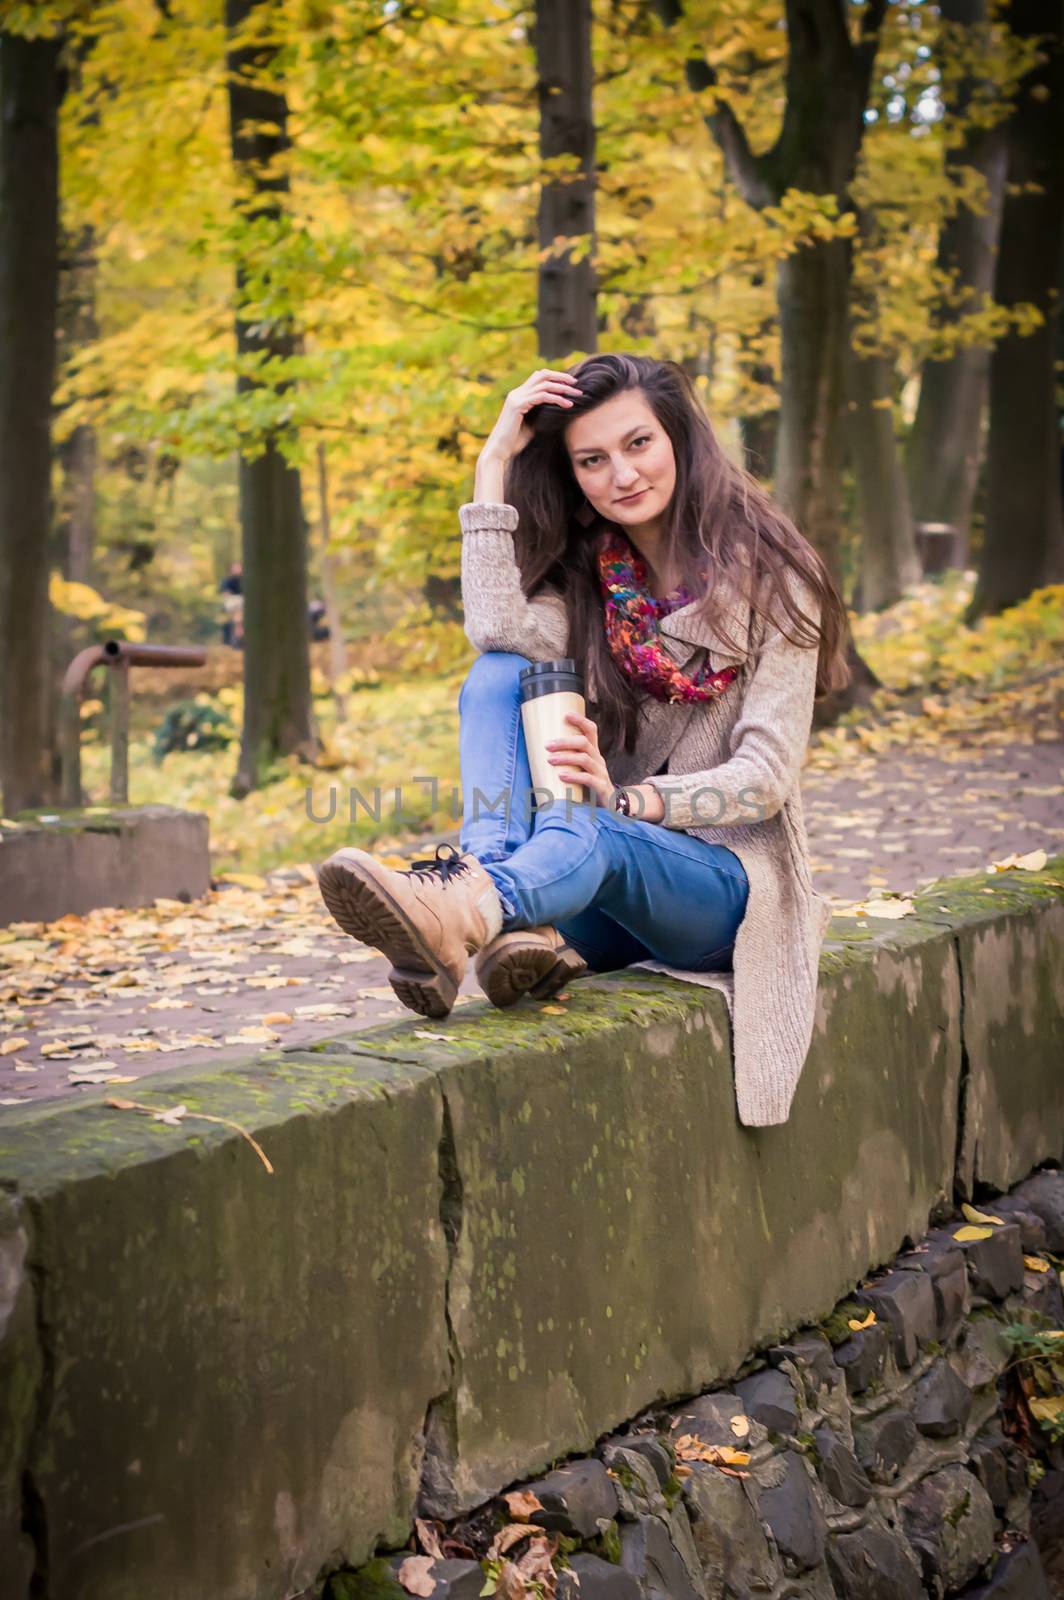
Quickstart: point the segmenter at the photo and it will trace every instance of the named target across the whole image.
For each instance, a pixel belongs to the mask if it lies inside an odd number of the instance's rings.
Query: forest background
[[[107,792],[107,673],[71,709],[57,687],[74,652],[103,637],[210,646],[205,668],[177,673],[135,668],[131,797],[208,809],[218,863],[246,868],[316,858],[353,834],[345,804],[328,823],[329,796],[405,784],[403,807],[416,829],[455,826],[445,786],[458,778],[455,695],[473,654],[461,624],[457,512],[505,393],[538,365],[567,365],[592,350],[635,350],[683,362],[729,451],[772,488],[828,562],[851,606],[853,684],[818,710],[812,760],[940,739],[979,702],[1003,722],[1059,678],[1064,646],[1061,292],[1064,264],[1064,5],[1036,0],[541,0],[535,5],[489,0],[60,0],[0,6],[0,774],[6,826],[60,799],[64,716],[80,720],[85,800],[102,804]],[[243,558],[245,647],[219,644],[222,578]],[[399,840],[387,810],[359,814],[355,831],[386,846]],[[323,599],[330,640],[309,640],[307,599]]]

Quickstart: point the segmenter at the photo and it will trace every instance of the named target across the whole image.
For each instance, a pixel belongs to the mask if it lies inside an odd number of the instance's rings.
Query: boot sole
[[[459,987],[449,972],[440,964],[402,909],[363,863],[357,862],[324,864],[319,873],[319,886],[325,906],[343,931],[383,953],[393,963],[388,979],[397,997],[405,1006],[424,1016],[438,1019],[450,1014]]]
[[[516,1003],[525,995],[537,999],[547,999],[562,990],[567,983],[587,970],[587,963],[570,946],[556,952],[535,945],[515,946],[502,949],[497,955],[487,957],[476,969],[476,978],[487,997],[497,1008],[506,1008]]]

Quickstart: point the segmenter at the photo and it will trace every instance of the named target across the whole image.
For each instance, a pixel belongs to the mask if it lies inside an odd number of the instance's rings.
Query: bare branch
[[[723,155],[729,176],[746,202],[757,210],[776,202],[779,197],[772,179],[772,166],[769,158],[756,156],[750,147],[744,128],[729,106],[721,104],[716,110],[707,114],[704,119]],[[700,54],[687,57],[685,64],[685,76],[690,89],[696,94],[719,85],[715,69]],[[657,12],[666,26],[672,26],[684,16],[682,0],[656,0]]]

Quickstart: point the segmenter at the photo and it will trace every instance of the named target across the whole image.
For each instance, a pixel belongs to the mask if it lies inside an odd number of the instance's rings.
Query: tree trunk
[[[944,360],[929,360],[922,370],[918,405],[908,455],[911,504],[917,521],[946,523],[959,531],[959,558],[967,566],[971,540],[972,515],[981,458],[990,352],[987,346],[967,345]],[[990,207],[984,216],[975,216],[965,207],[945,225],[939,249],[939,266],[949,261],[959,283],[970,287],[973,299],[992,290],[994,260],[1004,189],[1005,143],[997,129],[983,136],[984,152],[969,164],[982,167],[990,189]]]
[[[1024,77],[1008,126],[1008,170],[994,298],[1005,306],[1031,301],[1042,311],[1042,325],[1024,337],[1012,331],[999,340],[991,355],[986,524],[975,592],[965,618],[968,623],[1022,601],[1036,587],[1064,580],[1064,516],[1062,512],[1060,440],[1056,408],[1054,363],[1059,307],[1057,284],[1064,203],[1064,10],[1059,0],[1049,9],[1042,0],[1013,0],[1007,15],[1012,31],[1020,37],[1045,36],[1042,61]]]
[[[894,367],[890,359],[881,353],[858,357],[851,344],[848,352],[849,424],[850,457],[853,463],[861,525],[860,572],[852,605],[859,611],[879,610],[889,606],[922,579],[922,564],[916,547],[907,482],[900,456],[893,421]]]
[[[835,0],[785,0],[788,52],[784,114],[780,135],[770,149],[755,153],[726,96],[717,101],[704,118],[721,151],[729,178],[749,205],[758,210],[778,203],[788,188],[833,197],[842,211],[851,205],[849,193],[863,137],[865,109],[887,0],[868,0],[860,20],[858,42],[851,41],[845,9]],[[781,351],[780,413],[774,465],[775,494],[805,536],[817,548],[836,580],[841,582],[841,497],[849,294],[849,253],[845,239],[811,241],[780,260],[777,269]],[[848,652],[854,670],[849,688],[831,700],[839,711],[859,699],[875,679],[857,655],[851,639]],[[700,52],[685,61],[687,85],[696,94],[717,86],[717,73]],[[667,25],[684,16],[683,0],[657,0],[657,11]]]
[[[895,374],[893,361],[884,353],[859,354],[855,348],[854,305],[850,303],[850,330],[846,339],[847,433],[861,527],[860,568],[852,603],[857,610],[878,610],[892,604],[921,579],[922,567],[916,546],[906,478],[903,470],[893,420]],[[861,212],[859,226],[862,239],[868,236],[869,218]]]
[[[967,345],[945,360],[928,360],[922,370],[918,406],[907,454],[911,504],[917,521],[944,523],[958,530],[961,561],[967,566],[973,507],[980,463],[990,350],[987,346]],[[954,277],[960,304],[944,308],[942,321],[945,326],[979,305],[993,291],[994,263],[1001,218],[1007,152],[1004,124],[988,129],[970,128],[959,148],[946,148],[945,160],[948,173],[970,167],[982,174],[987,186],[989,207],[981,216],[962,203],[942,227],[936,266]],[[986,0],[941,0],[943,19],[972,28],[986,19]],[[965,117],[978,82],[968,78],[946,106],[946,116]]]
[[[777,405],[762,412],[745,415],[741,418],[741,434],[746,468],[756,477],[763,480],[771,476],[778,446],[779,409]],[[776,384],[774,372],[767,363],[759,362],[751,370],[751,377],[761,385],[772,387]]]
[[[849,280],[847,243],[840,239],[805,245],[780,261],[777,272],[781,349],[780,413],[774,469],[775,493],[797,525],[812,541],[836,578],[841,571],[841,484],[844,459]]]
[[[340,685],[347,671],[346,650],[337,588],[335,559],[330,549],[330,515],[328,470],[325,446],[319,442],[317,454],[319,495],[320,569],[325,618],[329,630],[328,651],[330,685],[338,719],[343,722],[347,716],[346,698]]]
[[[51,422],[57,332],[59,159],[58,154],[59,40],[0,37],[0,521],[0,782],[6,814],[51,801],[56,790],[49,745],[50,654]]]
[[[72,581],[90,584],[96,531],[96,484],[97,450],[95,429],[84,424],[76,426],[59,447],[58,454],[62,471],[59,540],[65,577]],[[75,353],[98,338],[95,296],[96,252],[94,228],[87,224],[76,238],[65,235],[60,298],[60,341],[64,355]]]
[[[62,445],[58,453],[63,473],[62,498],[63,520],[61,543],[65,576],[71,581],[91,585],[96,526],[96,473],[98,456],[95,430],[90,426],[78,425]]]
[[[557,236],[580,237],[581,259],[574,261],[572,247],[539,262],[537,331],[539,355],[550,361],[564,362],[575,352],[591,353],[597,349],[596,289],[594,260],[595,132],[592,103],[593,74],[591,48],[592,0],[536,0],[534,39],[537,65],[540,112],[540,152],[543,160],[573,154],[580,162],[580,175],[542,184],[539,209],[539,250],[551,249]]]
[[[239,486],[244,586],[244,720],[241,753],[232,792],[240,797],[260,784],[265,763],[290,753],[312,761],[320,749],[314,722],[311,696],[306,593],[307,535],[298,471],[287,463],[277,438],[270,436],[261,455],[240,459]],[[286,175],[269,173],[268,164],[289,150],[286,97],[271,87],[262,87],[253,79],[271,66],[274,47],[241,45],[233,35],[253,12],[272,0],[226,0],[226,24],[231,41],[227,59],[231,149],[240,179],[251,180],[253,193],[245,212],[249,220],[280,218],[289,187]],[[238,354],[287,359],[296,351],[296,335],[291,325],[248,320],[243,314],[251,274],[238,262],[236,333]],[[244,372],[237,379],[237,393],[247,394],[260,385]]]

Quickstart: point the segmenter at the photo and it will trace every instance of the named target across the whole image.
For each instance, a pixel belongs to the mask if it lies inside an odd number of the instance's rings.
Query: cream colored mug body
[[[579,730],[565,718],[571,713],[586,715],[583,677],[572,658],[564,657],[529,664],[520,674],[522,721],[537,809],[551,807],[554,802],[589,803],[593,795],[587,785],[563,780],[559,770],[565,762],[551,763],[551,753],[564,756],[566,751],[552,752],[547,748],[550,742],[572,736]]]
[[[560,777],[558,767],[549,761],[548,741],[570,736],[579,731],[573,724],[565,720],[569,712],[585,715],[585,698],[577,692],[557,691],[523,701],[521,708],[523,728],[537,805],[546,804],[543,791],[548,791],[559,801],[588,802],[591,796],[587,786],[568,783]]]

